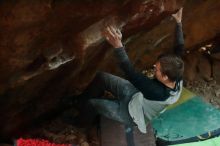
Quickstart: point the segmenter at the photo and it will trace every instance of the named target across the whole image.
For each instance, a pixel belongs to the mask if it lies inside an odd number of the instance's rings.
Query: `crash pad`
[[[101,146],[127,146],[127,144],[125,132],[125,126],[122,124],[116,121],[103,117],[101,117],[101,122],[100,126],[101,132]],[[133,127],[133,133],[134,145],[137,146],[156,146],[154,133],[153,130],[152,126],[149,124],[147,128],[148,133],[146,134],[141,133],[138,129],[137,127]]]
[[[220,110],[215,108],[211,104],[207,103],[200,97],[194,94],[189,92],[188,90],[184,89],[182,95],[184,95],[177,104],[169,108],[152,121],[153,128],[155,129],[157,138],[164,143],[169,144],[176,144],[196,141],[203,140],[214,137],[220,133],[220,123],[219,125],[220,117]]]
[[[220,137],[214,137],[216,138],[212,138],[204,141],[194,142],[182,144],[172,145],[173,146],[220,146]]]

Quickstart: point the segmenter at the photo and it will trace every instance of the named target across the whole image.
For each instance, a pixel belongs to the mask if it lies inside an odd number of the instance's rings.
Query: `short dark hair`
[[[184,63],[182,59],[180,57],[173,54],[163,54],[161,55],[157,58],[157,61],[161,62],[160,63],[161,69],[161,73],[168,76],[168,78],[172,81],[174,81],[181,80],[183,76],[184,70]]]

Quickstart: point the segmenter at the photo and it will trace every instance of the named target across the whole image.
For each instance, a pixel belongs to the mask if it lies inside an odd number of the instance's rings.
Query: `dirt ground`
[[[220,85],[217,84],[215,80],[210,81],[208,82],[201,79],[196,80],[198,81],[190,82],[186,82],[185,85],[186,83],[185,87],[196,94],[202,97],[206,101],[214,106],[219,109],[220,107]]]

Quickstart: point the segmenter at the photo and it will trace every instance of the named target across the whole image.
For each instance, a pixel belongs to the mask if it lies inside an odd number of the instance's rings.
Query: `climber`
[[[111,74],[103,72],[98,72],[93,80],[87,88],[82,94],[78,96],[78,99],[87,99],[92,106],[97,110],[99,114],[103,115],[111,119],[121,122],[129,127],[137,126],[142,133],[146,133],[146,127],[148,123],[155,117],[163,111],[167,106],[176,102],[180,96],[182,89],[183,83],[182,79],[184,68],[184,63],[181,57],[184,51],[184,42],[181,23],[182,19],[182,8],[175,14],[173,14],[173,18],[175,19],[176,23],[176,42],[173,54],[164,54],[159,56],[154,66],[155,68],[155,78],[151,79],[147,77],[141,73],[136,72],[129,60],[122,43],[122,35],[119,29],[118,29],[113,26],[109,26],[103,31],[103,35],[109,43],[115,48],[114,51],[116,57],[121,68],[124,72],[126,74],[127,80]],[[104,91],[108,91],[112,93],[117,99],[106,99],[103,95]]]

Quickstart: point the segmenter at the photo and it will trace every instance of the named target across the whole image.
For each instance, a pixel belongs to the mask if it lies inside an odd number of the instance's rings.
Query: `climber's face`
[[[154,65],[155,77],[157,80],[163,83],[168,79],[167,75],[164,75],[161,71],[161,66],[159,61],[157,61]]]

